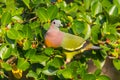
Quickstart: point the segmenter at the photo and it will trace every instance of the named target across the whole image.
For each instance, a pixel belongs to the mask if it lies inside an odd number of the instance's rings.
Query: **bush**
[[[24,80],[76,80],[110,80],[109,75],[103,74],[102,68],[104,64],[104,63],[109,56],[110,60],[112,57],[112,62],[116,70],[120,70],[119,64],[120,64],[119,56],[120,48],[120,44],[119,46],[120,40],[120,29],[119,31],[120,25],[120,1],[118,0],[62,0],[9,0],[0,0],[0,79],[5,80],[13,80],[17,79]],[[79,36],[80,36],[88,40],[95,45],[97,45],[101,47],[103,49],[99,50],[94,50],[86,51],[81,54],[75,56],[69,64],[64,64],[65,60],[65,55],[61,53],[61,49],[46,48],[44,44],[44,36],[50,25],[50,22],[55,19],[59,19],[63,23],[64,27],[60,28],[62,31],[73,34]],[[89,67],[88,62],[90,61],[92,60],[97,69],[93,72],[89,72],[88,69]]]

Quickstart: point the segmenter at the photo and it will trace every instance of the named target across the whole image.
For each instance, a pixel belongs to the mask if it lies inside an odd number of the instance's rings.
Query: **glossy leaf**
[[[3,59],[5,59],[11,56],[11,50],[12,50],[10,46],[8,45],[2,45],[0,48],[0,57]]]
[[[91,5],[91,9],[93,17],[94,16],[102,12],[102,6],[100,2],[99,1],[94,1]]]
[[[23,0],[23,1],[28,8],[30,9],[30,4],[29,6],[30,0]]]
[[[14,29],[10,29],[7,33],[8,38],[13,39],[18,39],[18,31],[17,31]]]
[[[120,66],[120,60],[116,59],[114,59],[113,62],[114,65],[117,70],[120,70],[119,64]]]
[[[118,7],[117,9],[116,5],[114,5],[110,8],[109,13],[109,15],[114,15],[114,16],[118,14]]]
[[[65,69],[60,71],[59,70],[58,75],[61,74],[62,75],[64,79],[72,79],[73,76],[72,71],[71,69]]]
[[[8,12],[7,12],[3,14],[1,20],[2,25],[5,26],[10,23],[11,19],[11,14]]]

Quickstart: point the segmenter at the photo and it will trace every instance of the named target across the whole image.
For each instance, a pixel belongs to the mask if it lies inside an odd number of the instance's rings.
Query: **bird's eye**
[[[55,22],[52,23],[55,24]]]

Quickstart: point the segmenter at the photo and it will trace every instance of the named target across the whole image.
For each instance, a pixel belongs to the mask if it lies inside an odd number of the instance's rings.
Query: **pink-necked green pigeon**
[[[62,47],[63,49],[63,51],[66,56],[66,63],[70,62],[74,55],[75,56],[77,54],[78,54],[86,50],[93,49],[100,49],[100,47],[94,46],[91,44],[89,44],[83,48],[81,48],[85,45],[86,41],[86,40],[81,37],[68,33],[63,32],[59,30],[59,27],[62,26],[61,21],[59,20],[53,20],[50,26],[50,27],[46,33],[45,38],[45,44],[47,47],[51,47],[55,48]]]

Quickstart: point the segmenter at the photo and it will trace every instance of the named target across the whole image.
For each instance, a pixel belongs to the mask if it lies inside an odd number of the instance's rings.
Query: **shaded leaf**
[[[30,64],[27,62],[28,61],[23,58],[18,58],[17,67],[18,68],[24,71],[29,68]]]
[[[33,79],[37,80],[38,75],[33,71],[31,69],[27,74],[26,76],[27,78],[30,77],[35,78]]]
[[[84,80],[96,80],[96,79],[95,75],[91,74],[86,74],[83,79]]]
[[[49,59],[49,57],[45,55],[34,55],[30,58],[30,62],[33,63],[39,63],[45,66],[46,65],[46,61],[50,60]]]

